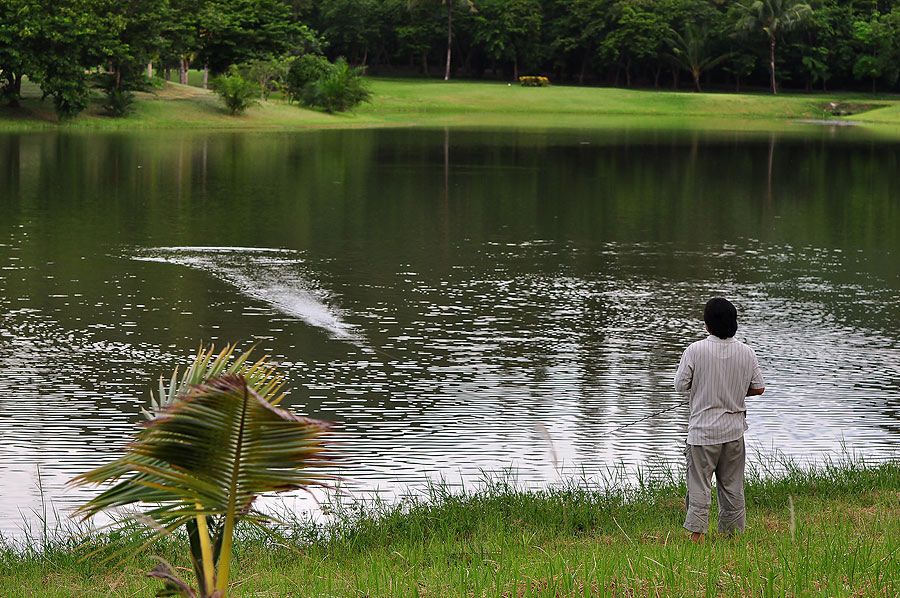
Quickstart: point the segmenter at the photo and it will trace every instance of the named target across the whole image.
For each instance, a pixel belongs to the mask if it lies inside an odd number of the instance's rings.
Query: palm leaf
[[[331,425],[324,422],[298,416],[275,406],[252,387],[246,377],[232,373],[223,374],[177,392],[174,401],[161,408],[156,417],[146,423],[120,459],[76,477],[72,483],[80,485],[114,482],[113,486],[77,509],[74,515],[88,518],[104,510],[138,504],[148,505],[143,515],[152,518],[164,532],[188,524],[189,535],[199,534],[193,520],[205,525],[206,517],[219,517],[223,527],[215,542],[221,541],[222,560],[216,590],[224,592],[227,586],[233,528],[240,519],[261,521],[271,519],[253,511],[252,504],[259,494],[327,485],[334,477],[318,471],[335,460],[324,448]],[[261,360],[244,370],[273,394],[281,385],[270,367]],[[208,562],[197,569],[203,595],[212,590],[211,556],[207,555]],[[191,371],[209,371],[211,353],[200,353]],[[205,583],[201,574],[201,567],[209,574]]]
[[[79,508],[77,514],[91,516],[102,510],[138,503],[174,503],[153,509],[161,513],[186,514],[222,514],[229,504],[229,494],[233,488],[237,509],[249,509],[256,495],[326,484],[331,476],[309,472],[308,468],[327,464],[332,458],[325,454],[322,441],[330,426],[324,422],[301,417],[274,406],[252,389],[243,377],[232,374],[225,375],[189,388],[181,400],[164,408],[157,417],[147,423],[122,458],[77,477],[72,482],[81,485],[114,481],[118,483]]]
[[[250,387],[273,404],[277,404],[285,397],[284,393],[278,394],[286,382],[284,376],[277,372],[277,367],[268,360],[268,356],[264,356],[254,363],[248,363],[253,348],[237,356],[233,362],[229,363],[236,348],[236,344],[227,345],[216,355],[213,345],[207,349],[201,348],[179,380],[177,367],[174,371],[167,386],[164,378],[160,378],[158,396],[151,394],[151,406],[149,410],[141,410],[147,419],[152,419],[166,406],[172,403],[191,386],[196,385],[225,373],[237,374],[245,377]]]

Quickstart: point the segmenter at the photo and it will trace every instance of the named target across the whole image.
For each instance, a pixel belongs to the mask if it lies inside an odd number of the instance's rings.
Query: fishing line
[[[612,434],[616,434],[624,429],[639,423],[686,405],[691,401],[689,399],[675,405],[651,414],[639,419],[620,426],[611,432]]]

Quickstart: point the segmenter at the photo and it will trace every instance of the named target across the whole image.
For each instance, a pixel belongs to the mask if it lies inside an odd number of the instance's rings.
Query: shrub
[[[55,111],[60,122],[75,118],[87,107],[90,95],[85,76],[80,73],[69,77],[57,76],[46,77],[40,81],[42,92],[42,100],[48,96],[52,96]]]
[[[550,85],[549,79],[547,77],[539,76],[522,76],[518,78],[522,86],[537,87],[545,87]]]
[[[134,111],[135,96],[132,91],[151,91],[159,85],[146,75],[143,68],[135,68],[131,65],[111,72],[100,73],[89,77],[89,82],[91,87],[101,90],[105,96],[101,105],[106,114],[115,117],[123,117]]]
[[[103,104],[104,110],[110,115],[116,117],[123,117],[134,111],[133,103],[135,98],[133,93],[129,91],[120,89],[107,89],[105,92],[106,98]]]
[[[302,101],[304,88],[328,75],[334,71],[335,66],[322,56],[314,54],[306,54],[292,61],[285,78],[289,101]]]
[[[348,110],[364,102],[369,101],[371,94],[359,68],[351,68],[343,58],[339,58],[334,64],[330,72],[317,80],[304,86],[302,96],[303,102],[312,107],[320,108],[328,112],[339,112]]]
[[[288,63],[286,58],[280,57],[272,57],[265,60],[256,60],[247,64],[245,70],[248,74],[248,78],[257,84],[261,92],[261,96],[263,100],[267,101],[271,92],[284,86],[284,80],[286,76],[288,68]]]
[[[232,66],[227,73],[214,78],[211,83],[213,89],[222,99],[232,115],[241,113],[251,106],[258,103],[257,97],[260,92],[257,84],[244,78],[236,67]]]

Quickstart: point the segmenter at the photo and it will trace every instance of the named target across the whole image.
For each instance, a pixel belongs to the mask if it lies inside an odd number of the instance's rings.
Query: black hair
[[[714,297],[707,302],[704,311],[704,320],[711,334],[723,339],[729,338],[734,336],[737,330],[737,311],[733,304],[724,298],[720,297]]]

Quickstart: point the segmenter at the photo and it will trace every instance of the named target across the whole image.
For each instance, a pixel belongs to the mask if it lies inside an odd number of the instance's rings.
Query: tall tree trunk
[[[513,67],[514,65],[513,80],[514,82],[518,82],[519,80],[518,61],[517,56],[514,56],[514,62]]]
[[[368,54],[368,48],[366,47],[364,51],[364,53],[361,64],[362,67],[365,67],[366,65]]]
[[[146,73],[148,78],[152,78],[153,74],[153,68],[152,61],[148,61],[147,65],[147,69]]]
[[[18,73],[15,75],[14,92],[14,100],[15,104],[14,107],[20,107],[21,89],[23,77],[22,73]]]
[[[453,0],[447,0],[448,12],[447,46],[447,50],[445,72],[444,80],[448,81],[450,76],[451,54],[452,30],[452,14]]]
[[[165,69],[165,79],[167,82],[171,81],[171,71],[170,67],[166,66]]]
[[[700,75],[699,71],[695,70],[692,70],[692,75],[694,80],[695,86],[697,92],[702,92],[701,86],[700,83]]]
[[[770,41],[770,62],[771,84],[771,90],[774,96],[777,92],[776,90],[775,67],[775,38],[771,36]]]
[[[654,87],[655,89],[659,89],[659,81],[661,74],[662,67],[660,63],[655,66],[654,75]]]
[[[584,83],[586,68],[588,60],[588,55],[587,50],[584,54],[579,74],[578,79],[579,84],[583,85]]]
[[[208,90],[208,80],[209,70],[208,65],[204,65],[202,80],[202,89],[206,90],[207,88]]]
[[[188,85],[188,61],[183,57],[179,57],[179,83],[183,85]]]
[[[120,68],[116,67],[114,71],[115,73],[115,82],[114,89],[118,91],[120,89],[121,79],[121,72]]]
[[[11,92],[8,96],[9,104],[8,102],[9,107],[18,108],[21,106],[20,101],[22,75],[11,71],[6,71],[5,75],[7,80],[7,84],[11,91]]]

